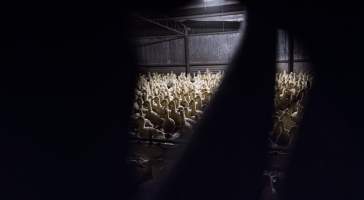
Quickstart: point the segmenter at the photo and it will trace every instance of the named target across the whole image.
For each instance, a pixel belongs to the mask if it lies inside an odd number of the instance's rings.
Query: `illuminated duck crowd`
[[[136,137],[147,139],[174,139],[192,134],[193,128],[201,117],[205,109],[208,105],[212,96],[218,87],[223,76],[223,72],[212,73],[207,71],[203,73],[188,74],[182,73],[178,75],[174,73],[160,74],[162,73],[154,73],[140,74],[137,83],[135,101],[133,107],[132,123],[133,133]],[[276,144],[285,145],[289,144],[294,133],[297,128],[300,119],[302,115],[304,101],[308,90],[312,83],[312,78],[310,74],[306,73],[288,73],[284,72],[276,74],[276,85],[275,89],[276,93],[274,102],[275,106],[274,125],[271,134],[271,141]]]

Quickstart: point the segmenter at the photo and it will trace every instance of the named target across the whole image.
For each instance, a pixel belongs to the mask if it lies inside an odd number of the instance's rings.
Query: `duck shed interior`
[[[133,16],[134,24],[133,28],[134,34],[133,44],[136,48],[138,57],[138,77],[133,108],[130,138],[131,149],[129,163],[135,170],[138,184],[155,181],[164,176],[180,151],[189,143],[190,138],[194,136],[194,130],[204,116],[204,112],[210,105],[210,101],[219,90],[220,84],[223,80],[238,49],[244,42],[246,22],[246,9],[239,1],[231,0],[204,0],[180,8],[176,11],[167,15],[138,13]],[[293,145],[296,132],[303,113],[303,107],[313,79],[310,68],[310,60],[293,35],[282,30],[277,30],[276,54],[275,58],[276,66],[274,108],[274,124],[269,134],[270,151],[268,156],[269,162],[263,175],[265,182],[262,191],[268,192],[270,197],[275,197],[278,185],[284,177],[284,171],[287,161],[289,149]],[[258,73],[251,76],[259,76]]]
[[[361,190],[364,178],[364,133],[363,118],[364,109],[363,58],[364,36],[364,8],[359,1],[349,0],[337,2],[326,0],[127,0],[121,1],[51,1],[43,2],[29,1],[22,3],[7,1],[1,6],[0,81],[0,200],[24,199],[51,200],[77,199],[120,200],[284,200],[364,200],[364,194]]]

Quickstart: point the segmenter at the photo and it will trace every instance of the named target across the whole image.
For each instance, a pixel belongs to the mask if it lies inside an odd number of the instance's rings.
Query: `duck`
[[[186,118],[191,118],[192,114],[191,116],[191,111],[188,106],[184,107],[183,108]]]
[[[133,105],[133,109],[137,112],[140,110],[142,110],[143,106],[143,102],[142,98],[137,98]]]
[[[179,113],[177,111],[175,105],[173,101],[170,102],[170,108],[169,106],[170,111],[169,116],[170,114],[170,118],[174,120],[176,128],[182,127],[181,126],[182,122],[181,122]]]
[[[203,107],[202,102],[201,96],[197,95],[195,99],[196,101],[196,106],[197,110],[202,110]]]
[[[145,126],[148,127],[154,127],[153,123],[148,119],[146,118],[144,118],[145,122]],[[138,116],[141,117],[145,117],[145,115],[142,109],[141,111],[140,109],[139,114]]]
[[[160,104],[162,108],[163,106],[163,108],[169,105],[169,100],[166,98],[162,100]]]
[[[170,117],[170,113],[169,115],[170,111],[166,108],[165,109],[166,114],[164,118],[163,117],[163,122],[162,127],[165,133],[170,133],[168,134],[174,133],[176,128],[176,124],[175,121],[171,118]]]
[[[137,132],[138,136],[142,138],[149,139],[158,137],[161,138],[165,138],[165,134],[166,135],[164,132],[152,127],[147,127],[146,124],[146,119],[142,116],[141,116],[137,119],[138,129],[137,127]]]
[[[179,128],[181,133],[184,134],[191,134],[193,129],[193,127],[191,123],[187,121],[183,110],[181,108],[179,111],[180,117],[179,119],[181,124],[180,126],[182,127]]]
[[[203,113],[202,111],[197,109],[197,106],[194,100],[191,100],[190,104],[191,110],[191,116],[195,116],[193,117],[197,120],[200,119]]]
[[[153,104],[152,105],[153,110],[160,115],[164,112],[164,109],[163,109],[161,104],[160,101],[159,97],[155,96],[157,97],[153,97],[155,98],[153,99],[155,103]]]
[[[188,105],[188,103],[186,99],[185,100],[185,96],[182,101],[181,100],[180,105],[183,107],[187,107]]]
[[[151,105],[150,101],[147,101],[146,104],[147,109],[148,109],[145,115],[145,117],[151,121],[155,126],[156,127],[160,127],[162,125],[163,121],[157,113],[153,111]]]

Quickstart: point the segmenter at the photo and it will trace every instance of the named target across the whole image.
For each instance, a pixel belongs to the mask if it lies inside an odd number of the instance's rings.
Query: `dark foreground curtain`
[[[275,64],[276,31],[265,17],[259,15],[259,11],[254,9],[248,11],[246,32],[240,46],[225,76],[220,88],[213,99],[193,137],[190,144],[172,170],[169,177],[161,186],[161,190],[155,198],[159,200],[164,199],[184,199],[188,200],[197,199],[258,199],[267,150],[267,137],[272,125],[271,118],[273,110],[273,95]]]

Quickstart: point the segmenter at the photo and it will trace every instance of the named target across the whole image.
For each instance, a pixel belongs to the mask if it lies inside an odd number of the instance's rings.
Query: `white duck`
[[[153,138],[165,138],[165,133],[155,128],[151,127],[147,127],[146,125],[146,121],[144,117],[142,116],[138,118],[137,121],[138,126],[137,131],[139,137],[148,139]]]

